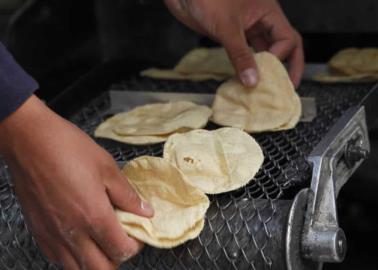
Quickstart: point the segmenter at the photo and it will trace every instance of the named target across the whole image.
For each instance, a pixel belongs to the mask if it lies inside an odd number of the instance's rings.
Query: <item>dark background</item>
[[[157,63],[162,67],[171,67],[186,51],[198,45],[211,44],[206,38],[197,35],[180,24],[167,12],[161,1],[155,0],[36,0],[0,0],[0,37],[23,67],[39,81],[41,87],[38,91],[38,95],[48,101],[93,67],[105,61],[122,58],[129,60],[131,66],[135,60],[145,60]],[[374,0],[280,0],[282,6],[292,23],[303,35],[307,62],[325,62],[337,51],[346,47],[378,47],[378,1]],[[338,200],[341,227],[345,230],[348,241],[348,253],[344,263],[337,265],[326,265],[323,269],[378,269],[378,257],[375,251],[375,245],[378,241],[378,187],[376,173],[378,166],[378,132],[374,131],[370,134],[373,152],[370,157],[343,189]]]

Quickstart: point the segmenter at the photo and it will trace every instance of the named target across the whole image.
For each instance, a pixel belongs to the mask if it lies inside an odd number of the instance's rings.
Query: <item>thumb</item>
[[[244,85],[254,87],[258,82],[258,72],[256,63],[251,49],[248,45],[246,37],[244,32],[241,27],[233,26],[229,23],[226,30],[222,36],[220,40],[225,48],[232,64],[233,64],[237,74]]]
[[[108,195],[112,204],[116,206],[122,210],[128,212],[141,216],[146,217],[152,217],[154,214],[154,210],[151,205],[147,202],[142,200],[137,193],[130,184],[125,176],[119,171],[117,171],[119,174],[114,177],[107,183],[106,183]]]

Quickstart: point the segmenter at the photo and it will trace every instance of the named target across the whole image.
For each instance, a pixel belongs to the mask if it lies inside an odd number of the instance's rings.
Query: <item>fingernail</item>
[[[148,202],[142,201],[141,204],[141,209],[142,209],[147,213],[145,214],[152,215],[154,214],[154,210],[153,208]]]
[[[128,253],[124,253],[120,258],[120,263],[126,262],[128,260],[132,257],[134,256]]]
[[[257,83],[257,75],[258,77],[256,70],[252,68],[248,68],[241,73],[240,78],[242,82],[245,86],[255,86]]]

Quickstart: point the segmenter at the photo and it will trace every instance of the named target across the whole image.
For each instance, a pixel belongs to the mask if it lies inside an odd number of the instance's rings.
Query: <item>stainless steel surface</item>
[[[329,74],[329,72],[327,64],[323,63],[309,63],[305,65],[305,67],[303,76],[303,80],[312,80],[312,79],[315,75],[322,74]]]
[[[308,202],[303,233],[302,251],[306,258],[321,262],[339,262],[344,259],[346,251],[346,238],[344,232],[339,227],[337,218],[336,199],[339,191],[353,173],[361,164],[366,157],[366,153],[370,151],[370,147],[364,107],[353,107],[348,110],[337,122],[324,138],[311,153],[308,159],[313,167],[313,174],[310,189],[308,195]]]

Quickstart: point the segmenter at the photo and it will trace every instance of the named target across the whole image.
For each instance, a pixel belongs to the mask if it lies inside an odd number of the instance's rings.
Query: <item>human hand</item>
[[[61,118],[50,110],[40,101],[36,97],[32,96],[14,113],[0,123],[0,152],[9,164],[16,193],[20,201],[26,221],[41,249],[50,260],[62,263],[65,269],[74,270],[80,269],[97,270],[115,269],[118,264],[136,254],[142,247],[142,243],[128,236],[122,229],[114,213],[113,205],[125,211],[147,217],[153,216],[153,210],[149,204],[142,202],[120,171],[112,157],[75,126]]]
[[[291,26],[276,0],[164,0],[167,6],[175,17],[191,28],[220,42],[224,46],[237,73],[244,85],[251,86],[257,85],[258,77],[258,73],[255,61],[249,47],[248,43],[257,51],[268,50],[282,60],[287,60],[288,64],[289,74],[295,86],[299,85],[304,68],[304,59],[301,35]]]

